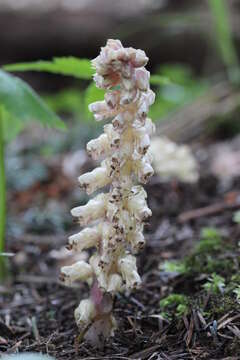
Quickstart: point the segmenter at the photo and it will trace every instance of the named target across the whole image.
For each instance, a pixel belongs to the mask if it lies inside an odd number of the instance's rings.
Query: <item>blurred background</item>
[[[179,144],[187,144],[191,147],[179,152],[176,146],[171,154],[172,144],[154,143],[156,154],[163,154],[156,165],[157,175],[159,170],[161,179],[172,177],[187,181],[196,181],[200,173],[210,172],[228,182],[240,169],[240,149],[238,133],[240,129],[239,112],[240,76],[238,56],[240,49],[240,5],[238,1],[147,0],[123,0],[115,2],[108,0],[40,0],[0,0],[0,42],[1,46],[0,65],[39,60],[48,60],[58,56],[73,56],[91,59],[95,57],[108,38],[119,38],[125,46],[131,46],[145,50],[150,59],[148,67],[152,74],[163,75],[168,81],[160,85],[152,85],[157,97],[149,113],[157,125],[157,135],[165,136]],[[88,104],[100,97],[95,87],[87,81],[41,72],[25,72],[17,74],[32,86],[65,121],[69,130],[65,133],[43,129],[34,123],[29,125],[8,143],[6,155],[9,212],[7,234],[18,238],[27,233],[62,234],[63,238],[72,225],[69,208],[86,200],[86,196],[78,190],[76,181],[78,174],[94,166],[87,157],[84,149],[86,142],[100,132],[102,125],[97,126],[87,108]],[[165,166],[170,158],[172,162],[170,166]]]
[[[130,46],[144,50],[150,60],[147,67],[151,74],[160,76],[161,81],[152,81],[152,87],[156,94],[156,101],[150,111],[150,117],[154,120],[157,129],[152,146],[155,174],[147,188],[152,215],[150,226],[146,227],[147,246],[144,251],[148,256],[141,268],[143,273],[152,269],[157,291],[140,294],[139,301],[146,295],[145,305],[139,308],[146,313],[152,300],[155,310],[160,297],[166,293],[166,278],[160,279],[157,272],[159,260],[179,259],[191,249],[203,226],[215,226],[223,229],[224,234],[231,234],[232,213],[225,214],[226,207],[239,208],[240,136],[240,68],[239,64],[240,48],[240,2],[235,0],[7,0],[0,0],[0,65],[41,60],[50,60],[54,57],[71,56],[90,59],[96,57],[108,38],[120,39],[125,47]],[[9,289],[0,286],[0,312],[2,318],[11,314],[17,329],[29,331],[33,323],[26,323],[25,304],[41,325],[40,334],[45,334],[45,319],[53,331],[64,322],[65,331],[65,316],[69,317],[69,332],[74,330],[72,311],[76,304],[76,293],[61,289],[56,279],[61,265],[73,262],[73,256],[64,247],[67,241],[67,236],[78,229],[70,215],[70,209],[87,202],[87,195],[78,188],[77,177],[97,165],[86,156],[85,144],[102,132],[102,124],[97,124],[88,110],[88,104],[99,99],[102,95],[90,80],[81,80],[68,76],[62,76],[45,72],[29,72],[14,73],[33,87],[47,103],[64,121],[67,127],[66,131],[42,128],[37,122],[29,122],[26,127],[16,122],[16,130],[6,131],[7,140],[5,156],[7,187],[7,209],[6,246],[15,288]],[[219,210],[223,209],[223,216],[208,217],[209,212]],[[1,343],[2,349],[16,345],[9,340],[9,344]],[[207,206],[204,211],[196,213],[190,211]],[[22,349],[29,349],[26,340],[22,345]],[[48,299],[50,310],[42,299]],[[212,203],[217,203],[219,207],[211,208]],[[227,193],[227,202],[221,202]],[[35,314],[38,303],[39,315]],[[70,343],[67,336],[65,347]],[[195,223],[187,221],[198,218]],[[143,342],[140,338],[139,350]],[[5,323],[11,323],[8,317]],[[54,285],[55,293],[51,291]]]
[[[240,130],[239,112],[240,76],[238,55],[240,51],[240,5],[238,1],[142,0],[123,0],[114,2],[110,0],[17,0],[0,0],[0,42],[1,46],[0,65],[39,60],[48,60],[54,57],[71,55],[82,58],[94,58],[108,38],[119,38],[125,46],[131,46],[145,50],[150,59],[148,67],[152,74],[158,74],[168,78],[166,84],[152,86],[158,97],[149,114],[157,125],[157,135],[162,135],[179,144],[186,143],[190,146],[198,163],[191,164],[196,160],[190,159],[189,174],[185,175],[185,180],[197,179],[196,169],[201,167],[201,174],[207,171],[211,172],[227,181],[240,170],[240,148],[238,134]],[[103,125],[97,126],[87,108],[88,104],[100,97],[93,84],[70,77],[37,72],[26,72],[17,74],[32,86],[65,121],[69,130],[64,133],[43,129],[35,124],[31,124],[7,146],[6,160],[9,203],[9,213],[7,231],[9,235],[19,235],[26,232],[63,233],[70,225],[69,208],[80,201],[85,201],[85,195],[78,191],[76,180],[78,174],[92,166],[84,151],[86,142],[100,132]],[[172,168],[166,168],[166,161],[159,159],[159,171],[168,176],[177,177],[184,167],[189,160],[175,150]],[[167,156],[166,145],[156,145],[156,153],[161,152]],[[59,207],[58,201],[67,194],[71,198]]]

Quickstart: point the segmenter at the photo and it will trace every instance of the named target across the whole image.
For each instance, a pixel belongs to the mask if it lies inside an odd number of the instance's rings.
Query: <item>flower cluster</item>
[[[87,152],[92,158],[101,160],[100,166],[89,172],[80,176],[79,181],[81,188],[90,194],[107,185],[110,192],[98,194],[85,205],[73,209],[72,214],[82,226],[89,226],[69,238],[68,248],[79,252],[89,248],[95,248],[95,253],[90,257],[89,262],[79,261],[71,266],[63,267],[61,271],[63,281],[68,285],[77,280],[87,281],[92,287],[90,298],[81,301],[75,312],[76,321],[79,327],[84,329],[85,337],[95,343],[110,335],[115,327],[115,321],[112,315],[112,300],[114,293],[138,287],[142,282],[137,270],[135,254],[144,246],[143,226],[145,221],[152,215],[146,201],[147,195],[142,186],[136,183],[146,183],[153,174],[152,161],[149,149],[151,136],[155,130],[153,123],[147,116],[149,107],[153,104],[155,97],[154,93],[149,87],[149,73],[144,67],[148,61],[144,51],[131,48],[124,48],[119,40],[108,40],[106,46],[102,48],[99,56],[91,62],[96,71],[94,78],[96,86],[106,90],[104,100],[93,103],[88,107],[97,121],[112,120],[110,124],[104,125],[104,133],[87,144]]]
[[[155,171],[162,179],[167,180],[171,178],[176,179],[188,183],[196,183],[199,177],[198,166],[196,159],[194,157],[190,147],[187,145],[179,145],[173,142],[165,137],[156,137],[152,139],[151,144],[150,150],[153,156],[153,166]]]

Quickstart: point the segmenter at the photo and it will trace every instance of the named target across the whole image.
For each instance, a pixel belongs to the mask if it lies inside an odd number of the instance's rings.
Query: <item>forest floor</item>
[[[138,256],[139,268],[143,281],[142,288],[128,295],[120,294],[116,298],[114,313],[118,323],[118,329],[113,337],[99,350],[91,348],[86,342],[77,343],[78,330],[75,324],[73,313],[80,300],[88,296],[87,286],[81,283],[72,288],[66,288],[57,280],[61,265],[73,262],[73,256],[63,249],[68,235],[75,228],[68,213],[72,205],[78,203],[78,199],[74,198],[78,190],[75,182],[66,177],[57,160],[47,164],[47,175],[41,167],[41,161],[36,165],[38,169],[37,179],[23,188],[12,187],[8,196],[9,201],[8,242],[7,252],[16,254],[9,259],[10,274],[6,283],[0,284],[0,354],[27,351],[47,353],[60,360],[89,359],[147,359],[151,360],[220,359],[240,359],[240,276],[239,272],[240,256],[240,225],[236,216],[234,221],[233,217],[240,204],[240,178],[235,178],[224,184],[212,175],[202,175],[197,184],[183,184],[176,181],[162,183],[155,176],[146,188],[153,215],[145,229],[147,244],[143,252]],[[18,173],[18,181],[22,182]]]

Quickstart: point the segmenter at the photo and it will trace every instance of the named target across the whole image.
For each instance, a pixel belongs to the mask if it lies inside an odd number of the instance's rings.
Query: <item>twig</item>
[[[190,323],[187,335],[186,344],[188,347],[190,343],[191,342],[194,329],[194,319],[192,314],[190,321]]]
[[[228,201],[230,200],[226,197],[223,201],[204,207],[184,212],[183,213],[179,215],[178,220],[181,224],[182,223],[202,217],[207,216],[214,215],[226,210],[234,210],[240,208],[240,198],[239,193],[233,201]]]
[[[220,330],[220,329],[225,327],[227,324],[232,323],[232,321],[236,320],[236,319],[240,318],[240,314],[239,314],[237,315],[236,315],[232,317],[227,319],[220,324],[218,326],[218,330]]]
[[[37,342],[40,343],[40,338],[39,331],[37,325],[36,317],[32,317],[31,321],[32,329],[34,336]]]
[[[153,346],[148,348],[133,354],[128,358],[133,359],[145,359],[150,355],[152,351],[154,351],[160,347],[160,345],[155,345]]]
[[[235,326],[232,326],[228,325],[227,327],[239,340],[240,338],[240,331],[238,327],[234,325]]]

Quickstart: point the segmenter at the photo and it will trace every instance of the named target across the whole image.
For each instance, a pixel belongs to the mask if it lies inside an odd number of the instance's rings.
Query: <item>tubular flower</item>
[[[135,254],[144,246],[145,242],[143,234],[144,223],[152,213],[147,204],[147,195],[140,183],[145,184],[153,173],[153,169],[151,165],[152,157],[149,151],[150,143],[150,136],[155,132],[155,127],[147,115],[149,108],[155,100],[155,96],[149,86],[150,73],[145,69],[148,59],[144,51],[131,48],[124,48],[119,40],[108,40],[106,46],[102,48],[99,56],[93,60],[92,64],[96,71],[94,78],[97,87],[105,89],[106,93],[103,101],[98,101],[88,106],[97,121],[108,120],[112,122],[104,126],[104,133],[87,144],[87,152],[94,160],[101,159],[101,165],[93,170],[79,177],[80,185],[89,195],[108,184],[109,193],[102,193],[96,196],[85,205],[74,208],[71,213],[78,219],[80,225],[88,227],[76,234],[69,237],[68,248],[79,252],[88,248],[96,249],[88,263],[80,262],[71,266],[62,268],[62,279],[68,284],[76,280],[82,280],[92,284],[91,294],[89,299],[82,300],[75,312],[76,321],[79,327],[84,330],[84,337],[97,345],[102,339],[111,335],[116,325],[112,312],[112,301],[115,294],[121,291],[134,289],[142,283],[137,270]]]

